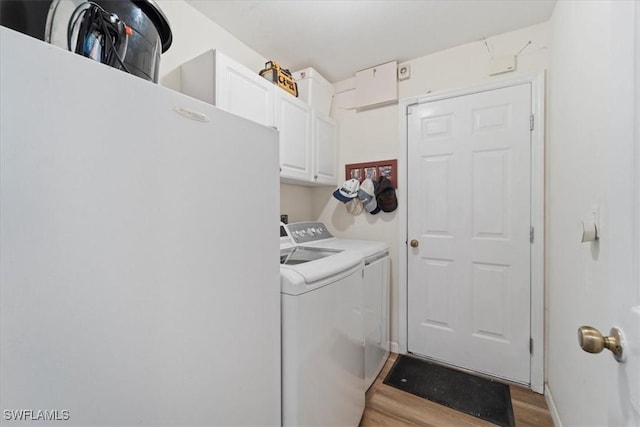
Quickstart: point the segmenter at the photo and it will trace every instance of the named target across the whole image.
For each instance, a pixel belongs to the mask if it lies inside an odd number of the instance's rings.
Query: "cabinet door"
[[[356,72],[355,77],[355,98],[356,108],[362,108],[394,102],[397,102],[398,98],[397,67],[397,61],[393,61],[388,63],[379,65],[368,69]]]
[[[311,110],[309,105],[281,90],[275,90],[275,118],[276,126],[280,133],[280,157],[281,177],[284,182],[299,180],[310,182],[312,178],[311,165],[312,152],[311,147]]]
[[[275,87],[272,83],[261,77],[255,72],[235,61],[217,50],[210,50],[187,62],[181,66],[181,92],[214,105],[226,111],[267,126],[274,126],[273,104]]]
[[[319,115],[314,111],[313,116],[313,127],[314,161],[313,180],[317,183],[322,184],[337,185],[337,126],[335,122],[328,117]]]
[[[390,349],[390,310],[391,306],[390,297],[390,257],[383,258],[382,291],[383,293],[381,303],[382,301],[382,321],[381,340],[385,353],[384,360],[388,357]]]
[[[366,388],[370,387],[386,362],[389,352],[389,315],[390,305],[389,300],[390,284],[389,257],[387,256],[364,267],[364,331],[365,353],[365,384]]]
[[[274,126],[273,101],[275,86],[257,73],[252,71],[224,55],[217,53],[216,62],[216,104],[219,108],[261,124],[268,126]]]

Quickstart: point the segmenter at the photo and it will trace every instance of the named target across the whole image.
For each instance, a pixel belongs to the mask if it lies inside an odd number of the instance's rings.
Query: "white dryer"
[[[294,244],[286,235],[281,240],[282,362],[282,413],[284,426],[358,426],[365,406],[364,359],[361,336],[363,328],[362,303],[363,281],[363,257],[356,251],[314,247],[305,247]]]
[[[364,263],[363,316],[364,366],[365,390],[369,388],[381,371],[389,355],[390,325],[390,269],[389,246],[386,242],[338,238],[334,237],[322,222],[299,222],[287,225],[286,230],[296,245],[302,245],[306,247],[354,251],[360,254]]]

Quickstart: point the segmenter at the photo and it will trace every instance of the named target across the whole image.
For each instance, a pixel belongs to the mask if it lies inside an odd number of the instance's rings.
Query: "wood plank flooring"
[[[419,397],[384,384],[383,381],[396,359],[397,355],[391,354],[381,373],[367,393],[365,410],[360,423],[360,427],[388,426],[459,427],[472,426],[496,426],[491,423]],[[511,385],[510,389],[515,419],[517,427],[553,427],[553,423],[543,396],[521,387]]]

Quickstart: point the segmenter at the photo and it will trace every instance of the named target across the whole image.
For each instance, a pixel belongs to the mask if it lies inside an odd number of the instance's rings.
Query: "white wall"
[[[339,124],[339,163],[340,179],[344,178],[344,164],[398,158],[399,113],[397,105],[391,105],[360,112],[345,108],[351,105],[354,91],[344,90],[354,86],[350,79],[336,84],[339,92],[334,99],[332,114]],[[399,82],[399,93],[401,98],[419,95],[432,91],[461,88],[501,78],[488,76],[489,52],[482,41],[467,44],[410,61],[411,69],[411,79]],[[392,271],[392,341],[398,342],[398,268],[397,261],[399,232],[397,213],[380,213],[375,216],[365,214],[355,217],[347,213],[345,207],[330,196],[333,189],[319,188],[313,190],[313,215],[325,223],[336,236],[387,241],[391,247]],[[487,42],[496,56],[517,53],[530,39],[532,44],[525,49],[518,58],[518,72],[509,74],[504,77],[512,77],[518,73],[543,70],[548,67],[550,23],[544,23],[489,38]]]
[[[576,330],[580,325],[591,325],[606,333],[612,325],[607,302],[625,282],[615,280],[631,273],[633,267],[632,216],[634,199],[633,186],[633,127],[633,62],[633,51],[625,47],[634,44],[629,38],[622,43],[616,38],[629,27],[628,2],[560,2],[556,5],[552,18],[552,49],[549,88],[551,95],[549,106],[549,209],[548,276],[549,322],[548,349],[548,383],[563,426],[585,426],[628,425],[617,420],[624,418],[615,412],[628,405],[627,396],[607,386],[615,383],[621,368],[606,351],[602,354],[590,355],[581,351],[577,345]],[[581,223],[595,204],[600,208],[600,242],[588,244],[580,243]],[[621,305],[631,301],[616,301]]]
[[[313,203],[311,190],[307,187],[289,184],[281,184],[280,187],[281,192],[280,197],[281,214],[288,214],[290,223],[302,221],[307,221],[315,219],[315,215],[313,213]]]

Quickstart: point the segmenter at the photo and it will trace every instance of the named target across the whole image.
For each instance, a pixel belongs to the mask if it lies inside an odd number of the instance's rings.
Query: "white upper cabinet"
[[[356,72],[355,77],[355,104],[357,109],[362,109],[390,103],[397,102],[398,98],[397,69],[397,60]]]
[[[274,88],[273,84],[249,69],[216,50],[210,50],[182,65],[181,70],[181,84],[182,92],[197,99],[213,104],[224,110],[267,126],[272,126],[274,122],[273,104]]]
[[[313,130],[313,134],[312,143],[314,152],[313,179],[314,183],[320,184],[333,185],[337,185],[337,125],[333,120],[326,116],[319,115],[314,109],[312,116]]]
[[[327,116],[319,114],[306,103],[279,88],[253,71],[235,61],[217,50],[210,50],[191,60],[181,66],[181,91],[190,96],[216,106],[224,110],[261,124],[276,127],[280,134],[280,158],[281,182],[310,186],[319,185],[337,185],[337,124]]]
[[[275,96],[275,125],[280,133],[280,168],[281,181],[288,182],[292,180],[312,181],[312,154],[311,109],[309,105],[281,90],[277,90]]]

